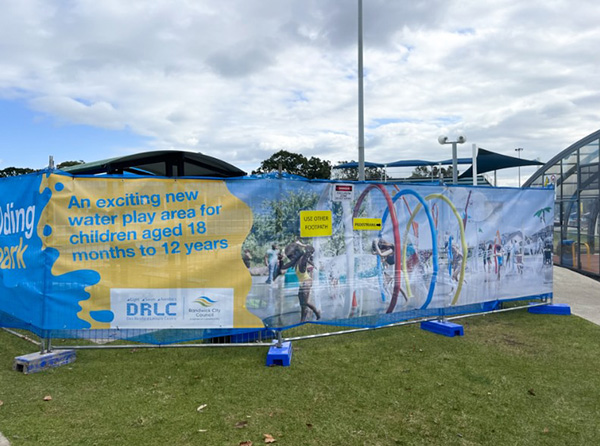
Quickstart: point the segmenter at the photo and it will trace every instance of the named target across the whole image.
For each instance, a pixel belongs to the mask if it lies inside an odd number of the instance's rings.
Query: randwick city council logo
[[[131,328],[216,328],[233,327],[234,290],[227,288],[191,288],[153,289],[111,288],[111,309],[115,315],[110,327]]]
[[[187,309],[187,313],[191,319],[206,321],[209,320],[219,320],[221,316],[221,310],[218,304],[219,300],[202,295],[201,295],[192,301],[192,305]]]
[[[212,299],[206,296],[201,296],[197,298],[193,301],[193,302],[198,304],[204,307],[211,307],[216,303],[219,301]]]

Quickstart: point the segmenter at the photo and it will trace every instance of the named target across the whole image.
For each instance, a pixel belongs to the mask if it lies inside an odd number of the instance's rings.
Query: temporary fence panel
[[[29,329],[43,337],[85,337],[101,341],[125,339],[160,344],[206,338],[250,338],[263,329],[259,336],[307,322],[358,327],[375,327],[420,317],[434,317],[491,310],[501,301],[552,298],[552,261],[545,249],[552,237],[554,192],[547,189],[520,189],[396,183],[344,183],[275,175],[232,179],[123,177],[119,176],[75,177],[55,170],[0,180],[0,326]]]

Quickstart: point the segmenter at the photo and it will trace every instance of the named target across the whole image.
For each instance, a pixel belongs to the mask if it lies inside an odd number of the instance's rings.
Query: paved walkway
[[[553,273],[553,303],[562,303],[570,305],[572,314],[579,316],[596,324],[600,325],[600,282],[565,268],[554,266]]]
[[[6,438],[6,437],[3,436],[1,432],[0,434],[0,446],[10,446],[10,444]]]

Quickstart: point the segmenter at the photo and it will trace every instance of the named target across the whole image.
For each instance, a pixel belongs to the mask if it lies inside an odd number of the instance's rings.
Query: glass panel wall
[[[554,182],[556,189],[554,228],[554,260],[556,264],[581,271],[600,279],[600,130],[583,139],[581,145],[574,144],[571,149],[555,157],[554,162],[545,165],[528,180],[525,186],[541,187]]]

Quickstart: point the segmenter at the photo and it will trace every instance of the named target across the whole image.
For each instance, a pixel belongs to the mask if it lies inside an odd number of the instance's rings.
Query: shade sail
[[[400,160],[398,161],[397,161],[386,164],[387,167],[407,167],[418,166],[431,165],[435,165],[435,163],[431,161],[423,160]]]
[[[412,167],[421,166],[448,165],[452,165],[452,159],[438,161],[434,161],[413,159],[414,160],[400,160],[388,163],[381,163],[365,162],[365,167],[375,167],[379,168],[388,167]],[[334,169],[351,168],[358,168],[358,162],[351,162],[338,165],[333,167]],[[469,164],[472,162],[472,158],[457,158],[457,164]]]
[[[477,157],[477,170],[478,174],[508,168],[524,166],[542,165],[545,163],[535,160],[529,160],[521,158],[503,155],[499,153],[493,152],[479,147]],[[472,166],[460,175],[460,178],[472,178],[473,175]]]
[[[420,160],[401,160],[385,164],[386,167],[412,167],[421,166],[428,165],[426,166],[447,165],[453,165],[453,159],[446,159],[438,161]],[[472,164],[472,158],[457,158],[457,164]]]
[[[477,156],[477,170],[479,174],[491,171],[514,167],[537,165],[545,164],[539,161],[503,155],[502,154],[479,148]],[[365,162],[365,167],[412,167],[420,166],[453,165],[453,159],[447,159],[439,161],[422,160],[414,159],[412,160],[402,160],[386,163],[381,163]],[[348,168],[358,168],[358,162],[351,162],[332,167],[335,169]],[[472,164],[472,157],[467,158],[457,158],[457,164],[461,165],[468,164]],[[469,167],[464,173],[460,175],[460,178],[472,178],[472,167]]]
[[[354,168],[358,168],[360,163],[356,162],[347,162],[349,163],[345,163],[332,167],[335,169]],[[380,168],[385,167],[385,165],[380,163],[369,162],[365,161],[364,166],[367,167],[376,168]]]
[[[162,150],[164,151],[153,151],[77,165],[64,169],[64,171],[74,175],[118,174],[130,173],[142,175],[150,175],[171,177],[194,176],[225,178],[244,176],[246,172],[222,160],[197,152]]]

